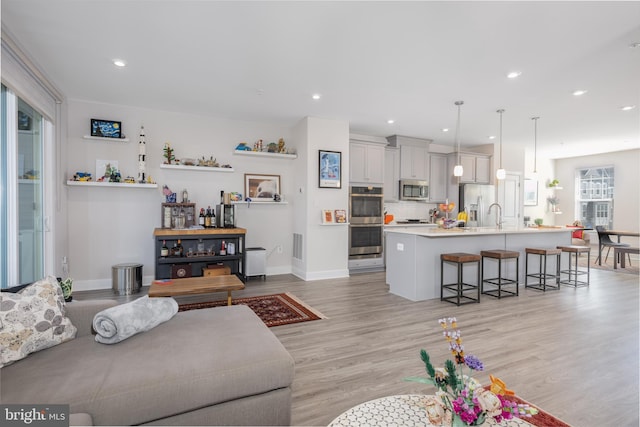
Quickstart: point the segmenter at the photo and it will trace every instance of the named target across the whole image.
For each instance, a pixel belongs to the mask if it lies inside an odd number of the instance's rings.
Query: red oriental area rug
[[[289,293],[270,295],[253,297],[233,299],[232,305],[242,304],[250,307],[262,320],[269,327],[303,322],[327,318],[319,312]],[[222,306],[227,306],[227,299],[217,301],[183,304],[179,305],[179,311],[183,311],[208,308]]]

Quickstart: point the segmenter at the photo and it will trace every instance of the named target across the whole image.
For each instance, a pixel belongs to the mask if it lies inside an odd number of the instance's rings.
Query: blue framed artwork
[[[341,152],[331,151],[319,150],[319,188],[334,188],[338,189],[341,188]]]
[[[119,139],[123,138],[121,131],[121,122],[119,121],[104,120],[98,119],[91,119],[91,136],[98,137],[112,138]]]

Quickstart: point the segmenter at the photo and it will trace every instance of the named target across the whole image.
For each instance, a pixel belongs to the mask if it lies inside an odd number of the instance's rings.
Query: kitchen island
[[[427,227],[414,227],[410,228],[386,228],[386,280],[390,288],[390,292],[413,301],[419,301],[440,298],[440,255],[444,253],[463,252],[478,254],[483,250],[503,249],[520,252],[519,265],[519,284],[524,283],[525,271],[525,247],[554,248],[559,245],[571,245],[571,234],[573,230],[562,227],[554,228],[507,228],[499,229],[495,227],[477,228],[459,228],[447,229]],[[485,260],[486,277],[497,277],[497,263]],[[456,268],[445,266],[445,283],[456,282]],[[512,278],[515,274],[515,262],[508,262],[502,272]],[[464,270],[465,278],[475,279],[475,265],[465,265]],[[530,257],[530,270],[538,269],[537,257]],[[553,268],[555,260],[549,260],[548,267]],[[568,260],[563,256],[563,270]]]

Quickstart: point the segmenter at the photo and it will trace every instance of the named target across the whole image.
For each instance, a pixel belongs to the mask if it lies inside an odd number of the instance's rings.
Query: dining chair
[[[611,240],[610,235],[606,234],[603,226],[596,226],[596,231],[597,231],[600,244],[601,247],[607,247],[607,253],[605,259],[605,264],[606,262],[611,248],[620,247],[630,247],[630,245],[625,243],[621,243],[615,242]],[[595,262],[601,261],[601,251],[599,251],[598,257]],[[626,254],[629,258],[629,263],[631,266],[630,254]],[[614,259],[614,264],[619,261]]]

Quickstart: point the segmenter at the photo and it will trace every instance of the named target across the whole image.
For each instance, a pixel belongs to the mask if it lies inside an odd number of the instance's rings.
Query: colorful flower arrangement
[[[429,378],[417,377],[406,378],[406,380],[435,385],[438,390],[434,396],[428,396],[426,400],[426,411],[430,423],[436,425],[481,425],[487,417],[492,417],[498,422],[516,417],[525,418],[537,414],[538,410],[526,404],[518,404],[504,397],[515,394],[500,379],[490,375],[492,385],[487,389],[470,375],[475,371],[484,371],[484,366],[481,360],[472,354],[465,355],[460,330],[457,329],[457,321],[455,317],[438,320],[443,329],[443,334],[448,344],[455,361],[446,360],[444,368],[434,368],[426,351],[422,349],[420,353],[421,358],[425,365]],[[469,375],[465,375],[463,371],[465,366],[469,369]]]

